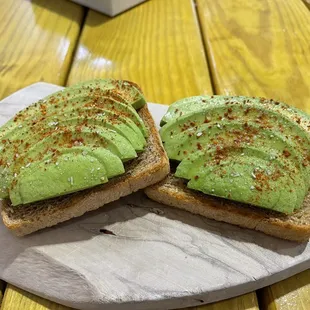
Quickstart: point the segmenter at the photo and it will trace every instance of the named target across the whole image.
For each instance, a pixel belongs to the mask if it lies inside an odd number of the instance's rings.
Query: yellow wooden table
[[[296,106],[310,113],[310,21],[309,0],[234,0],[195,0],[150,0],[112,19],[64,0],[8,0],[0,2],[0,99],[20,88],[39,80],[64,85],[69,85],[82,80],[98,77],[113,77],[130,79],[141,85],[149,101],[169,104],[182,97],[201,94],[233,94],[272,97]],[[201,310],[264,309],[281,310],[310,309],[310,271],[306,271],[286,280],[252,293],[209,305],[192,308]],[[0,296],[1,310],[21,310],[69,309],[0,281]]]

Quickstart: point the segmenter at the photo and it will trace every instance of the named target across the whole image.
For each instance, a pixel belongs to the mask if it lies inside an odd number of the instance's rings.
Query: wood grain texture
[[[290,310],[294,309],[299,310],[306,310],[310,309],[310,269],[304,272],[280,282],[259,291],[259,295],[261,307],[262,310]]]
[[[230,1],[197,0],[198,11],[204,38],[210,62],[216,93],[221,94],[236,94],[254,96],[261,96],[278,99],[300,108],[310,113],[310,60],[309,56],[310,44],[310,12],[301,0],[284,1],[280,0],[250,0],[246,1],[242,0]]]
[[[0,1],[0,34],[1,38],[0,49],[0,99],[23,87],[38,81],[45,81],[62,85],[64,84],[70,67],[73,51],[78,37],[83,15],[83,8],[69,1],[57,0],[35,0],[31,1],[17,0],[7,0],[5,1]]]
[[[196,307],[191,307],[184,310],[259,310],[257,298],[255,292],[251,292],[253,293],[245,294],[245,295],[210,304],[202,306]]]
[[[89,11],[85,24],[69,78],[69,85],[82,80],[98,77],[110,77],[133,80],[141,86],[149,101],[169,104],[176,100],[187,96],[212,93],[208,70],[198,24],[192,0],[150,0],[112,19],[106,17],[94,11]]]
[[[27,292],[20,289],[12,285],[8,285],[5,292],[1,307],[1,310],[68,310],[73,309],[55,303],[39,297]]]

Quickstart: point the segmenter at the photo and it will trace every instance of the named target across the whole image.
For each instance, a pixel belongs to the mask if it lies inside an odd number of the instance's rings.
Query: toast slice
[[[185,181],[170,174],[169,176],[157,184],[145,189],[146,195],[153,200],[171,206],[186,210],[195,214],[199,214],[208,218],[263,232],[263,233],[284,239],[301,242],[308,241],[310,234],[310,192],[306,198],[302,208],[290,215],[287,215],[272,211],[215,197],[210,196],[187,188]]]
[[[141,189],[156,183],[166,177],[170,170],[169,161],[163,147],[153,119],[146,105],[138,111],[140,116],[149,130],[149,136],[146,149],[135,159],[125,165],[126,172],[122,175],[112,179],[107,183],[85,190],[71,194],[18,207],[12,207],[7,199],[0,201],[1,213],[4,223],[12,232],[18,236],[23,236],[44,228],[49,227],[68,220],[72,218],[80,216],[89,211],[94,210],[110,202],[117,200],[121,197],[128,195]]]

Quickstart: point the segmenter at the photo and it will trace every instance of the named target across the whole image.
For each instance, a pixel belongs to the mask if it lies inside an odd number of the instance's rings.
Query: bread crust
[[[145,189],[146,195],[153,200],[174,207],[186,210],[195,214],[199,214],[208,218],[263,232],[263,233],[284,239],[301,242],[308,241],[310,236],[310,192],[306,198],[302,208],[296,211],[292,215],[287,215],[265,209],[210,196],[187,188],[185,181],[170,174],[167,178],[156,184]]]
[[[146,149],[138,157],[126,165],[126,173],[118,177],[111,179],[108,183],[101,185],[82,191],[52,199],[47,200],[18,207],[12,207],[7,199],[0,201],[1,211],[1,215],[3,219],[3,223],[17,236],[23,236],[44,228],[53,226],[57,224],[82,215],[89,211],[95,210],[108,203],[158,182],[167,176],[170,170],[169,161],[165,152],[153,119],[148,109],[147,104],[138,111],[140,116],[149,130],[149,136]]]

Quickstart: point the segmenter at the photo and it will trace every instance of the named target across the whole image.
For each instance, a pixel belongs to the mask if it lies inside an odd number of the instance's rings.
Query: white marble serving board
[[[137,193],[82,217],[22,238],[14,237],[0,221],[0,278],[35,294],[65,305],[80,309],[168,309],[199,305],[243,294],[284,279],[310,267],[310,247],[308,243],[301,244],[280,240],[261,233],[214,221],[179,210],[166,207],[149,200],[141,193]],[[19,91],[0,102],[0,125],[19,110],[40,98],[58,90],[59,86],[43,83],[37,83]],[[158,124],[167,107],[160,105],[148,104]],[[116,235],[100,233],[103,228],[112,232]]]

